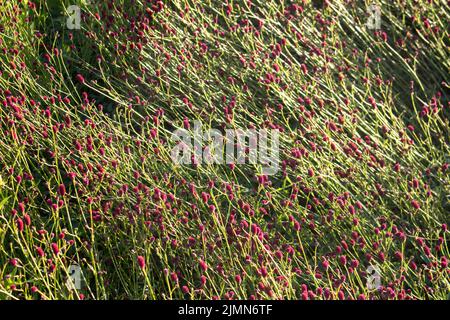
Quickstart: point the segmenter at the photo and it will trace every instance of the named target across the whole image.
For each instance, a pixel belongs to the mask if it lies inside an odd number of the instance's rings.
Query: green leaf
[[[8,197],[4,199],[0,202],[0,209],[4,208],[3,207],[9,199],[11,197]]]

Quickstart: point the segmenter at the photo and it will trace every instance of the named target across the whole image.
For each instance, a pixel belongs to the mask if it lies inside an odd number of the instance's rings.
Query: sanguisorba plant
[[[449,13],[446,1],[351,1],[266,0],[231,1],[155,0],[55,1],[0,0],[0,299],[445,299],[450,290],[448,261],[449,183]],[[192,129],[192,123],[199,120],[206,129],[278,129],[280,133],[280,171],[272,176],[263,175],[259,165],[241,165],[175,164],[171,158],[171,133],[178,128]],[[82,273],[80,284],[70,286],[70,268],[77,264]],[[379,9],[380,25],[375,28],[366,22],[374,17],[369,5]],[[79,11],[79,27],[67,24]]]

